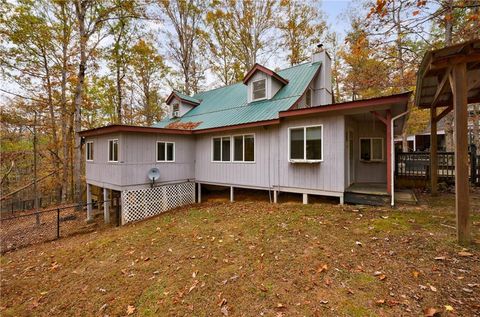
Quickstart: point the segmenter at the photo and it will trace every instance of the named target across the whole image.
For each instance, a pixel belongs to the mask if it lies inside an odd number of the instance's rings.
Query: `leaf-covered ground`
[[[1,289],[0,312],[1,316],[119,316],[123,315],[142,316],[186,315],[191,316],[421,316],[441,312],[443,316],[472,316],[480,313],[480,202],[478,193],[473,196],[474,212],[472,227],[477,244],[466,250],[455,244],[454,198],[450,194],[435,198],[421,197],[421,205],[401,207],[397,209],[370,207],[340,206],[326,202],[307,205],[291,202],[274,205],[265,200],[247,200],[231,203],[217,199],[201,204],[180,209],[143,222],[112,229],[108,229],[29,247],[1,256]]]

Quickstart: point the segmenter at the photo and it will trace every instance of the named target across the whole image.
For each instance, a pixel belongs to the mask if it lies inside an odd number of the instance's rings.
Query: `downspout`
[[[404,116],[410,112],[408,110],[396,116],[391,118],[391,127],[390,131],[391,135],[390,134],[391,150],[391,154],[390,152],[391,158],[391,171],[390,169],[391,177],[391,206],[393,207],[395,203],[394,198],[394,173],[395,161],[394,134],[394,121]]]

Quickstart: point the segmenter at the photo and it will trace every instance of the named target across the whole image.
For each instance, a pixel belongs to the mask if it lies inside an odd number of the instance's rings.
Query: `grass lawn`
[[[480,195],[473,196],[474,212],[472,227],[477,244],[465,251],[455,243],[454,197],[448,194],[434,200],[423,196],[420,205],[400,207],[396,209],[374,207],[362,208],[324,203],[305,205],[289,202],[276,205],[257,200],[232,203],[215,200],[198,205],[182,208],[136,224],[85,234],[24,248],[1,256],[1,291],[0,312],[1,316],[72,316],[99,315],[165,316],[169,315],[208,316],[412,316],[433,315],[434,308],[445,316],[472,316],[480,313]]]

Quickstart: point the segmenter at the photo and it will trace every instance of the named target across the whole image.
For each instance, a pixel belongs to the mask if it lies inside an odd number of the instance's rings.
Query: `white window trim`
[[[91,144],[91,148],[92,150],[93,151],[93,146],[94,142],[92,141],[87,141],[86,144],[86,154],[85,152],[86,157],[86,161],[89,162],[93,162],[94,160],[94,159],[93,154],[91,160],[90,158],[89,160],[88,158],[88,144]],[[94,153],[92,152],[92,154]]]
[[[231,158],[233,163],[246,164],[252,164],[256,163],[256,134],[254,133],[246,133],[244,134],[236,134],[231,136],[232,141],[231,146],[232,151]],[[254,160],[252,161],[245,161],[245,136],[253,136],[254,142]],[[235,152],[234,141],[235,137],[239,137],[237,136],[243,136],[243,148],[242,159],[241,161],[235,160],[234,156]],[[217,162],[219,161],[214,161]]]
[[[263,78],[261,79],[255,80],[251,82],[251,98],[252,102],[264,100],[268,99],[268,82],[267,78]],[[254,97],[254,82],[265,81],[265,97],[256,99]]]
[[[223,135],[225,136],[216,136],[211,138],[211,162],[214,163],[231,163],[233,158],[232,156],[233,152],[232,147],[232,136],[228,135]],[[230,140],[230,160],[228,161],[219,160],[219,161],[214,160],[214,139],[221,139],[220,146],[220,152],[221,160],[223,157],[223,138],[229,138]]]
[[[359,140],[359,160],[362,162],[367,162],[365,163],[372,162],[384,162],[385,160],[385,152],[384,148],[385,146],[383,137],[360,137]],[[361,157],[361,141],[364,140],[372,140],[374,139],[378,139],[382,140],[382,157],[381,159],[377,159],[363,160]],[[370,149],[372,155],[373,153],[373,143],[374,142],[370,141]]]
[[[289,163],[320,163],[324,161],[324,128],[323,124],[316,124],[318,125],[299,126],[289,127],[288,130],[288,151],[287,155]],[[321,159],[306,159],[306,129],[313,127],[321,127]],[[291,140],[291,135],[290,130],[295,129],[301,129],[299,128],[303,128],[304,132],[304,159],[291,159],[291,153],[290,149],[291,145],[290,138]]]
[[[119,140],[117,139],[109,139],[108,141],[107,150],[107,154],[108,162],[113,163],[118,163],[119,161]],[[117,160],[110,160],[110,141],[116,141],[117,145]]]
[[[155,150],[156,162],[169,163],[174,163],[176,158],[175,152],[176,148],[175,142],[169,141],[156,141],[156,146]],[[158,155],[158,144],[160,143],[165,143],[165,160],[159,160]],[[173,144],[173,160],[167,160],[167,143],[169,143]]]

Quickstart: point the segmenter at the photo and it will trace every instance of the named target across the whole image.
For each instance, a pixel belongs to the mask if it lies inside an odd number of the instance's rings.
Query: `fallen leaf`
[[[385,303],[385,300],[383,299],[379,299],[381,300],[377,300],[376,303],[377,305],[381,305]]]
[[[447,258],[444,256],[438,256],[440,257],[436,257],[433,259],[440,261],[444,260]]]
[[[384,280],[386,279],[386,275],[382,274],[378,277],[378,278],[383,281]]]
[[[320,273],[326,271],[328,268],[327,264],[324,264],[318,267],[320,268],[317,269],[317,273]]]
[[[450,312],[454,311],[453,307],[450,305],[445,305],[444,308],[445,306],[445,311]]]
[[[418,277],[420,273],[417,271],[412,271],[412,275],[414,278],[418,278]]]
[[[424,310],[424,316],[427,317],[434,317],[439,315],[438,311],[435,308],[431,307]]]
[[[363,245],[360,241],[356,241],[355,244],[358,246],[363,246]]]
[[[432,285],[429,285],[429,286],[431,290],[431,291],[436,292],[437,292],[437,288]]]
[[[473,256],[473,254],[466,251],[460,251],[458,254],[459,256],[464,257],[468,257]]]
[[[229,313],[228,310],[227,306],[222,306],[221,308],[221,312],[224,316],[228,316]]]
[[[129,306],[128,304],[127,309],[126,311],[127,315],[131,315],[135,312],[136,308],[134,306],[130,305]]]

